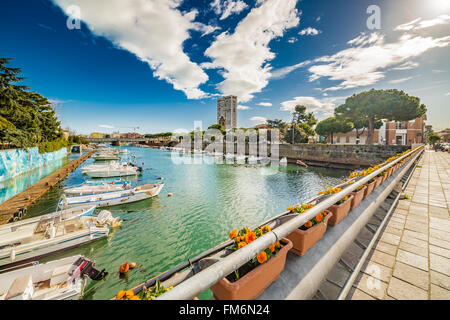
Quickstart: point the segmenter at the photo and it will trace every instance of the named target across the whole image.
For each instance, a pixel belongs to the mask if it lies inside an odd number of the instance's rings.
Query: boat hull
[[[0,250],[0,270],[35,260],[77,247],[108,236],[109,230],[107,227],[98,228],[93,226],[91,229],[85,229],[78,232],[71,233],[67,235],[49,239],[42,240],[14,247],[15,253],[15,259],[11,260],[11,252],[12,248],[7,248]]]
[[[115,192],[111,192],[102,194],[98,194],[87,196],[79,196],[67,197],[61,201],[61,205],[71,207],[79,206],[94,205],[98,207],[106,207],[130,203],[139,201],[147,199],[158,195],[162,189],[164,185],[163,183],[156,183],[154,188],[148,189],[138,189],[141,187],[137,187],[129,190],[124,190]]]

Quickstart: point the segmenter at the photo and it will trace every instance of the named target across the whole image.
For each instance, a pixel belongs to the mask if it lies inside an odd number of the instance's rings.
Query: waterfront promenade
[[[370,256],[358,283],[355,283],[356,288],[351,300],[367,299],[398,300],[450,299],[450,153],[438,152],[431,150],[426,150],[414,172],[405,192],[410,198],[400,200],[387,225],[380,237],[371,256]]]

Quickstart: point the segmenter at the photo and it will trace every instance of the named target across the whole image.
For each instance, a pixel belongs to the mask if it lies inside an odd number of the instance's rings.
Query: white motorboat
[[[126,166],[116,166],[104,167],[96,169],[90,169],[83,172],[84,173],[89,176],[95,178],[96,178],[119,177],[124,176],[136,175],[141,172],[142,172],[142,168],[137,166],[128,165]]]
[[[109,168],[117,167],[121,166],[125,166],[128,164],[124,163],[121,163],[121,164],[116,161],[113,161],[108,163],[102,164],[94,164],[86,165],[82,167],[81,168],[82,173],[84,173],[87,171],[95,169],[94,170]]]
[[[63,196],[59,204],[62,208],[78,206],[90,204],[99,207],[111,206],[135,202],[147,199],[158,195],[164,186],[164,183],[160,182],[152,184],[142,185],[132,188],[126,190],[114,191],[89,195],[69,196]]]
[[[79,299],[83,291],[85,285],[86,275],[95,280],[102,280],[108,273],[103,270],[99,271],[95,269],[93,261],[80,255],[73,256],[41,264],[37,263],[30,266],[0,274],[0,300],[74,300]]]
[[[99,153],[92,156],[92,158],[96,161],[103,161],[116,160],[120,160],[120,158],[117,154],[109,153]]]
[[[109,211],[104,210],[96,217],[84,216],[67,220],[56,221],[52,219],[44,219],[35,226],[28,228],[21,228],[4,233],[0,235],[0,270],[30,261],[66,250],[106,237],[109,232],[108,225],[113,226],[120,225],[118,218],[114,219]]]
[[[129,153],[128,149],[119,149],[120,151],[119,150],[120,154],[128,154]]]
[[[82,206],[75,208],[71,208],[61,209],[51,213],[31,218],[29,218],[19,221],[6,224],[0,226],[0,236],[9,234],[23,230],[34,229],[40,223],[44,221],[57,221],[68,220],[79,217],[84,216],[92,216],[93,213],[96,207],[95,205],[88,205],[86,206]]]
[[[110,183],[105,182],[100,184],[85,184],[76,187],[65,189],[64,192],[67,195],[89,195],[108,192],[126,190],[131,188],[131,185],[129,181],[118,181],[116,182],[114,181]]]

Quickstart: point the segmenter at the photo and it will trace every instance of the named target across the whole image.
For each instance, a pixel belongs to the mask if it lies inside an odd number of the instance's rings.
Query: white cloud
[[[427,28],[438,25],[450,23],[450,15],[444,14],[435,18],[427,20],[422,20],[422,18],[420,17],[414,20],[404,24],[398,26],[393,30],[398,31],[406,31],[422,29]]]
[[[407,70],[415,68],[419,66],[419,63],[411,61],[408,61],[396,67],[392,68],[394,70]]]
[[[238,105],[237,108],[237,110],[245,110],[252,109],[250,107],[242,105]]]
[[[413,78],[411,75],[410,77],[406,77],[392,80],[389,81],[389,83],[394,83],[392,84],[401,83],[407,81]]]
[[[240,0],[235,1],[231,0],[215,0],[210,4],[216,14],[220,15],[221,14],[220,20],[223,20],[233,14],[237,14],[239,13],[248,7],[248,5],[244,2]]]
[[[337,97],[318,99],[314,97],[308,96],[299,96],[301,97],[296,97],[291,100],[286,101],[282,102],[280,110],[285,111],[294,112],[296,105],[302,105],[307,108],[307,112],[311,112],[315,113],[320,112],[326,116],[331,116],[334,112],[336,105],[336,101],[341,100],[343,97]]]
[[[98,126],[102,128],[106,128],[110,129],[114,128],[114,126],[102,124]]]
[[[266,123],[267,119],[263,117],[257,116],[253,116],[255,117],[250,118],[250,120],[257,124],[262,124]]]
[[[445,94],[446,96],[450,96],[450,92]]]
[[[270,78],[273,79],[279,79],[283,78],[287,75],[295,70],[300,68],[311,63],[313,61],[307,60],[306,61],[290,66],[285,67],[277,69],[273,71],[271,71],[271,75]]]
[[[306,28],[302,30],[297,34],[301,35],[309,35],[313,36],[317,35],[322,32],[321,31],[311,27],[307,27],[309,28]]]
[[[269,107],[273,106],[272,105],[272,103],[266,102],[261,102],[256,105],[262,106]]]
[[[440,47],[446,47],[450,42],[450,36],[437,38],[406,34],[402,35],[396,42],[386,43],[383,36],[377,33],[369,35],[363,34],[348,42],[352,47],[341,51],[331,56],[324,56],[316,59],[315,62],[324,63],[311,66],[308,70],[311,72],[310,81],[314,81],[322,77],[324,77],[341,82],[337,85],[326,89],[327,90],[336,90],[352,88],[371,85],[384,78],[386,68],[392,66],[400,65],[413,58],[421,55],[430,49]]]
[[[225,32],[219,35],[209,48],[205,51],[205,55],[211,58],[212,62],[207,66],[223,69],[222,75],[225,80],[218,84],[218,89],[225,95],[234,95],[238,96],[239,101],[246,102],[252,99],[255,93],[260,92],[266,86],[271,75],[269,61],[275,58],[275,53],[270,50],[269,45],[270,41],[283,35],[285,30],[297,26],[299,22],[298,12],[295,7],[298,0],[267,0],[258,2],[259,6],[252,9],[249,13],[237,26],[232,34]]]
[[[199,31],[205,34],[213,31],[214,27],[210,27],[194,21],[197,14],[197,10],[182,13],[177,7],[181,4],[181,0],[131,0],[127,1],[119,0],[101,1],[79,0],[52,0],[66,12],[69,6],[76,5],[80,7],[82,20],[86,23],[93,34],[103,36],[112,42],[118,47],[133,53],[141,60],[147,63],[154,71],[153,75],[172,84],[175,89],[183,91],[189,99],[198,99],[207,95],[198,87],[209,79],[207,74],[183,52],[183,42],[190,37],[189,30]]]
[[[298,39],[294,37],[292,37],[288,39],[287,42],[290,43],[294,43],[298,41]]]

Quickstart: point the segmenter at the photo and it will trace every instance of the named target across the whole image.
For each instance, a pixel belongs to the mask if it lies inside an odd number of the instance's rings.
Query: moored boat
[[[57,221],[68,220],[79,217],[84,216],[92,216],[93,213],[96,207],[95,205],[88,205],[86,206],[82,206],[75,208],[71,208],[61,209],[51,213],[31,218],[29,218],[19,221],[6,224],[0,226],[0,237],[5,234],[9,234],[12,232],[16,232],[22,230],[30,229],[34,229],[38,224],[44,221]]]
[[[100,280],[106,276],[108,272],[95,270],[93,261],[80,255],[73,256],[41,264],[37,264],[0,274],[0,300],[70,300],[79,299],[83,291],[87,275],[94,280]]]
[[[131,188],[131,184],[127,181],[118,181],[112,183],[92,184],[94,185],[87,184],[76,187],[65,189],[64,193],[68,195],[91,195],[101,193],[117,191],[126,190]]]
[[[103,210],[97,217],[85,216],[75,218],[68,220],[57,221],[50,219],[44,219],[34,226],[29,228],[20,228],[16,230],[11,230],[0,235],[0,270],[9,267],[37,259],[85,244],[92,241],[106,237],[109,233],[109,229],[108,225],[113,226],[119,224],[118,218],[114,219],[109,211]]]
[[[59,205],[64,208],[68,207],[81,206],[89,204],[101,207],[111,206],[135,202],[147,199],[158,195],[164,186],[164,183],[160,182],[159,183],[149,184],[137,186],[126,190],[114,191],[89,195],[71,196],[63,196],[60,201]]]

